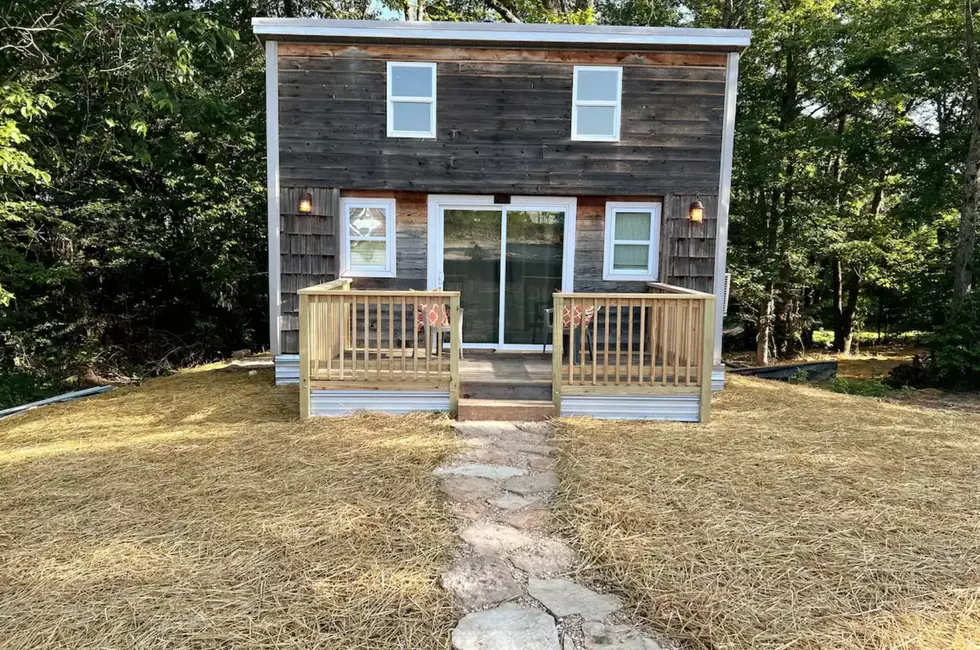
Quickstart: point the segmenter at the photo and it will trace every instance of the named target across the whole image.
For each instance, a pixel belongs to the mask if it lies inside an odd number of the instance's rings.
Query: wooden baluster
[[[615,369],[615,385],[620,385],[621,354],[622,344],[622,302],[617,299],[616,342]]]
[[[679,364],[680,358],[680,353],[684,339],[684,329],[682,313],[680,306],[680,301],[675,301],[677,304],[675,310],[675,321],[674,354],[673,383],[676,387],[679,383],[679,376],[680,368]]]
[[[370,338],[369,333],[370,309],[368,296],[365,296],[363,302],[364,321],[363,328],[364,341],[363,374],[363,379],[365,382],[369,381],[369,362]]]
[[[633,374],[633,330],[634,320],[633,316],[634,306],[634,301],[631,299],[627,299],[628,309],[628,324],[627,347],[628,351],[627,362],[627,376],[626,383],[628,386],[632,384]]]
[[[573,359],[575,350],[574,341],[574,324],[570,319],[569,324],[568,351],[568,384],[571,385],[574,383],[574,370]],[[564,337],[564,319],[563,314],[566,309],[571,310],[571,306],[566,306],[563,299],[562,304],[562,313],[557,313],[553,314],[554,326],[556,329],[560,329],[562,333],[562,337]]]
[[[430,348],[431,343],[431,330],[429,314],[428,313],[431,308],[431,297],[427,296],[426,308],[423,314],[424,322],[424,328],[423,332],[424,336],[425,364],[425,378],[428,383],[430,372],[431,353]]]
[[[340,331],[341,344],[340,344],[338,364],[339,368],[339,379],[342,380],[345,378],[345,370],[346,344],[347,334],[349,330],[349,308],[346,297],[340,296],[339,301],[342,320],[338,324]]]
[[[603,385],[607,385],[609,380],[608,376],[609,364],[608,366],[609,344],[609,324],[611,319],[610,306],[610,301],[607,296],[604,303],[604,344],[603,349],[604,353],[603,364],[603,370],[604,374],[603,379]]]
[[[326,334],[326,368],[325,379],[329,380],[331,375],[334,344],[334,338],[333,303],[332,296],[327,295],[324,299],[326,300],[325,311],[326,315],[324,321],[324,327]]]
[[[641,386],[644,382],[644,363],[645,345],[648,335],[646,327],[646,314],[647,306],[646,299],[639,299],[640,306],[639,317],[640,318],[639,327],[640,331],[639,342],[639,357],[638,382]]]
[[[552,397],[556,417],[561,414],[561,399],[563,379],[562,372],[563,336],[561,318],[564,297],[556,292],[553,296],[552,326],[553,324],[552,341],[553,346],[552,355]]]
[[[441,329],[443,326],[441,319],[445,311],[445,305],[440,302],[440,310],[439,314],[440,320],[440,329],[437,330],[435,339],[436,347],[436,375],[438,381],[442,378],[442,338]]]
[[[670,310],[674,301],[668,298],[664,300],[663,309],[662,355],[663,363],[663,373],[661,379],[661,385],[667,386],[668,367],[670,350],[670,336],[673,334],[670,327],[671,323],[671,317]]]
[[[418,341],[419,329],[418,325],[419,309],[417,301],[413,306],[413,319],[411,324],[413,333],[413,378],[417,383],[419,370],[418,365]]]
[[[404,296],[402,296],[400,302],[401,324],[401,380],[406,381],[406,340],[407,336],[406,319],[406,300]]]
[[[388,330],[389,336],[387,345],[389,380],[394,381],[394,297],[389,297],[388,304]]]
[[[651,338],[650,343],[651,363],[650,384],[653,385],[656,381],[657,359],[657,350],[659,330],[659,315],[660,301],[656,299],[652,300],[651,315]]]
[[[592,298],[592,343],[589,352],[592,356],[592,385],[595,386],[595,380],[598,373],[598,361],[596,357],[599,351],[599,298]]]
[[[579,345],[580,351],[578,359],[579,379],[579,385],[585,385],[586,359],[587,324],[586,313],[586,304],[584,299],[577,303],[580,311],[579,333],[580,335],[580,343]]]
[[[697,341],[696,322],[695,318],[697,314],[695,310],[698,306],[692,299],[687,302],[687,321],[688,341],[685,350],[685,367],[684,384],[687,386],[691,385],[691,380],[692,359],[695,355],[694,348]]]

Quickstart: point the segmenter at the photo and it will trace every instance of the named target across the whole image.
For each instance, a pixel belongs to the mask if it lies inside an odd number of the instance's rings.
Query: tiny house
[[[434,23],[256,18],[252,23],[266,53],[270,334],[278,383],[300,382],[303,415],[332,415],[363,409],[388,411],[447,410],[464,417],[584,415],[697,421],[708,419],[711,387],[722,387],[721,326],[726,294],[726,249],[739,56],[751,39],[747,31],[574,25]]]

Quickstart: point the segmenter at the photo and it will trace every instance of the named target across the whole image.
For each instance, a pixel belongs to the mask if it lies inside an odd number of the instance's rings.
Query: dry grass
[[[560,518],[587,557],[586,575],[622,590],[642,620],[699,649],[868,649],[965,650],[980,646],[980,415],[920,409],[775,382],[734,377],[725,393],[716,399],[715,420],[708,426],[568,420],[560,423]]]
[[[445,648],[454,612],[435,580],[454,538],[429,473],[454,446],[447,420],[431,417],[372,417],[298,422],[296,388],[271,388],[271,376],[210,370],[150,382],[142,388],[113,391],[105,397],[46,408],[0,422],[0,641],[4,648],[413,648]]]

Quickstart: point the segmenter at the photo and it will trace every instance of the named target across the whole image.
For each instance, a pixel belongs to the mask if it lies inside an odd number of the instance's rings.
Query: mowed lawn
[[[453,620],[450,600],[436,582],[451,547],[454,535],[429,472],[456,447],[448,421],[435,417],[367,417],[299,422],[296,387],[273,388],[270,375],[212,370],[186,373],[92,399],[48,407],[0,422],[0,645],[4,648],[364,648],[445,648]]]
[[[559,425],[559,516],[563,527],[584,553],[585,574],[626,596],[639,619],[692,647],[714,650],[862,649],[963,650],[980,648],[980,415],[918,408],[762,380],[731,378],[727,391],[715,399],[714,421],[708,426],[566,420]]]

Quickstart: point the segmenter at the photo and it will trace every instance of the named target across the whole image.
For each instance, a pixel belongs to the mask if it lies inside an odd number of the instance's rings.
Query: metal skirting
[[[275,381],[276,385],[299,384],[299,355],[280,355],[275,357]]]
[[[719,370],[713,370],[711,378],[712,378],[712,392],[719,392],[724,390],[725,380],[725,372],[724,368]]]
[[[697,422],[699,418],[699,395],[664,395],[598,396],[594,395],[580,396],[567,396],[563,395],[561,399],[561,416],[589,416],[601,419],[647,420],[689,422]]]
[[[390,414],[403,414],[420,411],[431,411],[448,412],[450,408],[449,391],[359,390],[313,390],[311,394],[311,416],[344,416],[360,411],[366,411]]]

